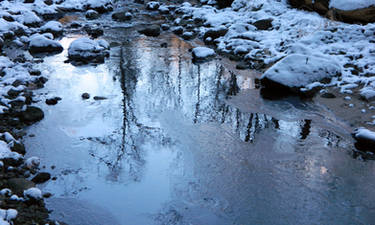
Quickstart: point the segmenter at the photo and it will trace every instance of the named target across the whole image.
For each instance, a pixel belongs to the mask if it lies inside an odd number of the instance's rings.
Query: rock
[[[159,9],[158,9],[161,14],[168,14],[169,12],[169,8],[165,6],[160,6]]]
[[[79,28],[83,26],[78,22],[75,21],[71,23],[70,26],[72,28]]]
[[[63,49],[62,45],[58,42],[50,39],[45,36],[46,35],[35,34],[30,38],[29,51],[31,54],[42,53],[59,53],[63,51]]]
[[[118,13],[113,13],[112,15],[112,19],[116,21],[122,22],[131,20],[132,18],[132,14],[129,12],[116,12]]]
[[[33,123],[41,120],[44,118],[44,114],[42,110],[39,108],[32,106],[28,106],[25,111],[21,112],[20,116],[20,120],[26,123]]]
[[[197,47],[192,50],[192,52],[193,60],[197,62],[205,61],[214,57],[216,54],[214,50],[206,47]]]
[[[167,24],[161,24],[161,26],[160,26],[162,30],[165,30],[163,31],[168,30],[169,30],[170,26]]]
[[[183,33],[181,37],[186,40],[189,40],[193,38],[194,37],[194,33],[192,32],[187,31]]]
[[[334,76],[341,74],[341,67],[335,62],[328,59],[323,56],[319,57],[315,56],[309,56],[297,54],[291,54],[282,59],[270,68],[261,76],[261,84],[271,91],[276,95],[279,95],[287,92],[302,93],[301,88],[311,85],[315,82],[328,81]]]
[[[182,26],[176,26],[178,27],[173,27],[172,30],[173,33],[177,35],[181,35],[182,34],[184,30]]]
[[[90,98],[90,94],[88,93],[84,93],[81,95],[82,99],[89,99]]]
[[[349,23],[371,23],[375,22],[375,6],[369,6],[371,7],[361,9],[351,10],[347,10],[332,9],[334,18],[341,21]]]
[[[57,21],[50,21],[44,25],[40,28],[41,32],[46,33],[51,33],[55,36],[60,36],[63,32],[63,28],[61,23]]]
[[[160,45],[162,48],[167,48],[168,46],[169,45],[165,42]]]
[[[375,152],[375,132],[362,127],[355,129],[355,130],[352,135],[356,141],[355,146],[358,150],[365,151]]]
[[[24,3],[29,4],[34,3],[36,1],[34,0],[24,0]]]
[[[140,4],[144,4],[144,0],[134,0],[134,2]]]
[[[44,0],[44,2],[46,5],[50,5],[49,6],[53,4],[53,0]]]
[[[90,20],[93,20],[99,18],[99,16],[100,16],[98,12],[94,10],[89,10],[85,13],[85,17]]]
[[[225,26],[221,26],[217,28],[206,29],[208,30],[204,33],[203,38],[205,41],[207,38],[211,38],[211,40],[214,40],[222,36],[225,36],[228,31],[228,28],[224,27]]]
[[[254,26],[259,30],[267,30],[271,28],[272,27],[272,23],[273,19],[261,19],[263,20],[259,20],[253,23]]]
[[[35,183],[36,184],[40,184],[45,182],[49,180],[51,177],[50,173],[45,172],[41,172],[37,174],[31,181]]]
[[[18,142],[14,142],[12,147],[11,148],[12,151],[15,152],[16,152],[22,155],[25,155],[26,152],[25,147],[22,143]]]
[[[113,10],[112,2],[110,1],[109,1],[104,4],[103,5],[103,1],[86,1],[88,2],[85,6],[84,8],[87,10],[94,10],[101,14],[104,13],[108,12]]]
[[[22,196],[24,191],[30,188],[35,187],[35,183],[24,178],[12,178],[8,180],[7,185],[12,191],[14,193],[20,196]]]
[[[217,0],[217,5],[218,3],[219,8],[223,8],[230,7],[234,0]]]
[[[330,98],[328,99],[336,98],[336,96],[334,94],[330,93],[324,93],[320,96],[323,98]]]
[[[155,37],[160,35],[160,27],[156,25],[152,25],[147,27],[146,27],[139,30],[138,31],[138,32],[147,36],[150,36]]]
[[[77,61],[85,63],[103,63],[105,58],[109,56],[109,51],[108,53],[109,45],[105,40],[94,40],[84,37],[85,38],[80,38],[72,42],[68,50],[68,56],[71,61]]]
[[[85,31],[87,31],[85,32],[91,36],[91,37],[96,38],[103,35],[104,33],[103,29],[97,26],[92,26],[94,27],[87,25],[84,28]]]
[[[45,103],[48,105],[55,105],[62,99],[59,97],[56,97],[52,98],[46,99]]]
[[[152,2],[148,2],[146,5],[146,9],[149,10],[156,10],[160,7],[160,3],[159,2],[151,1]]]
[[[94,98],[92,99],[97,100],[105,100],[108,98],[101,96],[94,96]]]

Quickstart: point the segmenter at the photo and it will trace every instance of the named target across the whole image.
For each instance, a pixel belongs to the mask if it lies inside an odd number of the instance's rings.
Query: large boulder
[[[223,8],[230,7],[234,0],[217,0],[217,5],[218,3],[219,8]]]
[[[85,38],[80,38],[72,42],[68,50],[68,56],[71,61],[86,63],[100,63],[104,62],[105,57],[109,56],[109,43],[104,40],[94,40],[84,37]]]
[[[371,23],[375,22],[375,6],[371,6],[369,7],[360,9],[348,10],[332,9],[332,14],[335,20],[336,19],[344,22],[351,23]]]
[[[41,120],[44,118],[44,114],[42,110],[40,108],[32,106],[28,106],[25,111],[21,112],[20,117],[21,121],[22,121],[26,123],[33,123]]]
[[[160,27],[156,25],[150,25],[152,26],[148,26],[144,28],[138,30],[138,32],[147,36],[149,36],[156,37],[160,35]]]
[[[341,73],[341,67],[337,63],[323,57],[311,56],[296,54],[291,54],[282,59],[270,68],[262,75],[261,80],[262,85],[277,94],[283,93],[285,91],[290,91],[296,93],[301,93],[301,88],[307,87],[311,85],[315,82],[328,82],[332,77]]]
[[[216,54],[214,50],[206,47],[197,47],[192,50],[193,61],[194,60],[196,62],[201,62],[206,61],[213,58]]]

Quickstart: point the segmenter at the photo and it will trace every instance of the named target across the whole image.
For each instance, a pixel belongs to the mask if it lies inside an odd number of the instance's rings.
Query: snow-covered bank
[[[191,24],[198,22],[202,25],[194,29],[205,42],[215,44],[219,52],[238,56],[253,68],[261,68],[265,70],[284,57],[294,53],[307,56],[323,56],[327,61],[337,62],[341,70],[341,76],[335,76],[329,84],[319,84],[323,87],[332,86],[339,86],[341,93],[352,93],[354,88],[367,91],[375,88],[375,78],[371,75],[375,75],[375,50],[374,46],[375,40],[375,24],[360,25],[350,24],[328,20],[315,13],[303,11],[291,8],[286,1],[264,0],[247,1],[243,0],[235,0],[230,8],[218,9],[213,6],[206,5],[200,6],[193,6],[186,2],[176,10],[177,16],[174,22],[175,26],[182,26],[187,30]],[[215,29],[222,32],[216,32],[216,36],[211,35]]]

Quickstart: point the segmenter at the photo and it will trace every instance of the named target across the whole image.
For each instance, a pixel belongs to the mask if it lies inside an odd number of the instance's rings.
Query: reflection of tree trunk
[[[249,119],[249,121],[247,127],[247,133],[245,138],[245,142],[249,142],[251,137],[252,122],[253,120],[254,115],[255,114],[251,113]]]
[[[301,126],[300,139],[303,140],[307,138],[307,137],[310,133],[311,124],[311,120],[306,120],[308,119],[304,120],[303,127],[301,122],[301,124],[302,128]]]
[[[198,77],[197,92],[197,100],[195,114],[194,119],[194,123],[197,123],[198,121],[199,112],[200,102],[200,92],[201,78],[200,69],[200,65],[198,65],[198,74],[197,79]]]
[[[231,76],[229,83],[229,86],[228,95],[235,95],[239,92],[239,88],[237,83],[237,79],[236,75],[232,72],[230,72]]]
[[[178,54],[178,103],[181,104],[181,83],[182,63],[181,54]],[[180,52],[181,45],[179,41],[178,44],[179,42],[178,46],[179,44],[178,48]]]

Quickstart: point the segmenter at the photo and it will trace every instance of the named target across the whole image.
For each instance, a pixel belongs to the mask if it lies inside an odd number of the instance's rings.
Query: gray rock
[[[32,182],[36,183],[34,184],[39,184],[43,183],[47,181],[51,178],[51,175],[49,173],[45,172],[40,172],[42,173],[38,173],[32,180]]]
[[[20,196],[24,195],[23,194],[23,191],[33,187],[35,187],[35,183],[24,178],[12,178],[8,180],[7,184],[10,189],[16,194]]]
[[[139,30],[138,31],[138,32],[147,36],[150,36],[155,37],[160,35],[160,27],[156,25],[152,25],[147,27],[146,27]]]

